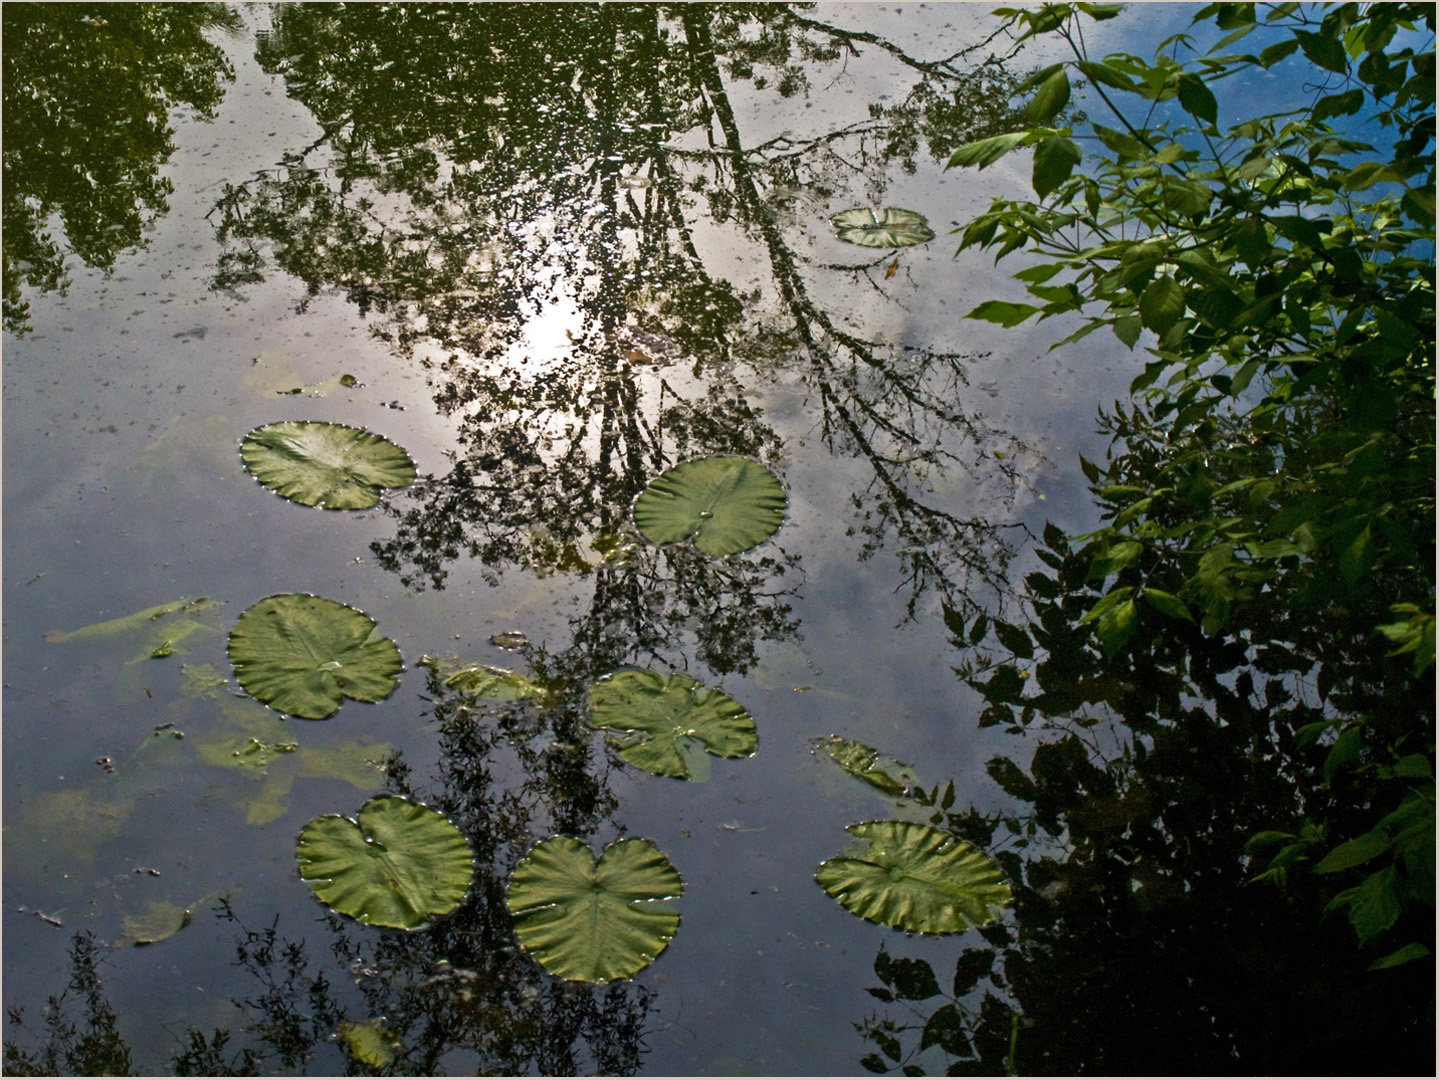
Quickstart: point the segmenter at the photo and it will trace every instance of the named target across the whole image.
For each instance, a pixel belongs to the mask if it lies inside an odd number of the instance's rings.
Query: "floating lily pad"
[[[412,930],[426,926],[432,917],[454,911],[468,891],[473,873],[473,857],[468,843],[457,827],[442,815],[410,800],[384,795],[364,803],[354,819],[329,814],[311,820],[300,833],[297,848],[300,875],[320,899],[332,909],[366,924]]]
[[[348,1048],[355,1059],[373,1068],[382,1068],[393,1059],[393,1051],[398,1045],[395,1034],[388,1028],[382,1017],[359,1022],[341,1022],[337,1027],[336,1034]]]
[[[381,489],[406,487],[416,479],[416,468],[405,451],[378,434],[349,426],[322,422],[288,421],[261,426],[248,433],[240,447],[245,467],[265,486],[293,502],[330,509],[364,509],[377,505]]]
[[[376,623],[361,612],[334,601],[306,594],[279,594],[264,599],[243,612],[230,632],[228,651],[239,684],[256,699],[288,715],[311,719],[325,719],[335,712],[344,697],[371,703],[384,699],[393,689],[403,665],[397,646],[390,639],[373,635]]]
[[[125,916],[123,922],[125,938],[137,946],[148,946],[162,941],[188,926],[192,919],[192,912],[168,901],[149,901],[143,914],[136,916]]]
[[[725,758],[747,757],[756,752],[757,738],[754,721],[737,702],[718,690],[704,687],[684,674],[663,675],[647,671],[624,671],[600,678],[591,690],[589,702],[592,726],[615,733],[609,738],[624,759],[652,774],[698,780],[681,744],[686,740],[695,740],[710,754]]]
[[[423,656],[418,663],[433,670],[443,680],[444,685],[468,697],[503,702],[517,701],[544,697],[548,692],[545,686],[533,679],[513,671],[476,662],[454,667],[434,657]]]
[[[918,784],[918,778],[911,767],[901,762],[883,758],[877,750],[862,743],[835,736],[811,740],[811,746],[818,751],[824,751],[845,771],[888,795],[901,796]]]
[[[658,545],[690,541],[700,552],[717,557],[737,553],[758,545],[772,535],[783,521],[787,500],[779,479],[761,463],[741,457],[713,457],[688,461],[663,473],[637,498],[632,512],[637,529],[645,538]]]
[[[630,838],[611,844],[597,861],[586,844],[571,837],[556,836],[537,844],[511,875],[507,901],[520,942],[542,967],[559,978],[598,984],[629,977],[646,966],[666,947],[677,929],[679,917],[670,902],[682,893],[681,877],[661,852],[649,841]]]
[[[851,854],[830,859],[817,868],[816,881],[846,909],[870,921],[913,932],[941,934],[959,932],[994,921],[1011,898],[1010,887],[1002,881],[999,868],[981,851],[930,826],[904,821],[870,821],[849,826],[847,831],[859,841]]]
[[[881,248],[895,248],[922,244],[934,238],[935,234],[923,216],[912,211],[894,208],[883,208],[876,214],[871,208],[863,207],[845,211],[834,216],[830,221],[839,231],[839,239],[863,246]]]

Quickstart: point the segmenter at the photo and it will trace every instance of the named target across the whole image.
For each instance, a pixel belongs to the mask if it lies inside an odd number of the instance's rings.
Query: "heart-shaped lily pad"
[[[309,719],[325,719],[334,713],[344,697],[371,703],[384,699],[393,689],[403,665],[397,646],[388,638],[374,636],[375,622],[358,610],[328,599],[307,594],[278,594],[260,601],[242,613],[229,635],[228,654],[240,685],[259,701],[289,715]]]
[[[241,443],[241,455],[246,467],[260,483],[293,502],[330,509],[366,509],[378,503],[381,489],[406,487],[416,479],[416,467],[404,450],[376,433],[344,425],[309,421],[288,421],[265,425],[252,430]]]
[[[674,936],[680,918],[670,902],[682,893],[682,879],[664,855],[649,841],[632,838],[616,841],[596,861],[587,845],[572,837],[554,836],[536,845],[511,875],[506,901],[521,943],[540,965],[556,977],[598,984],[629,977],[652,962]]]
[[[366,924],[412,930],[425,927],[432,917],[448,913],[457,907],[469,889],[474,867],[470,846],[456,826],[439,813],[402,797],[384,796],[365,802],[353,820],[339,815],[324,815],[311,820],[300,833],[296,850],[301,877],[317,896],[332,909]]]
[[[633,510],[635,525],[645,538],[658,545],[690,541],[700,552],[717,557],[744,551],[768,539],[783,522],[787,500],[781,482],[761,463],[741,457],[712,457],[693,460],[671,468],[654,480],[636,500]]]
[[[840,239],[857,245],[880,248],[893,248],[917,245],[932,240],[935,234],[922,215],[908,210],[893,208],[885,208],[876,213],[868,207],[861,207],[845,211],[834,216],[830,221],[837,228]]]
[[[708,753],[725,758],[747,757],[756,752],[757,738],[754,721],[738,703],[720,691],[705,687],[683,674],[662,675],[651,671],[622,671],[597,680],[591,691],[589,702],[592,726],[617,733],[609,737],[625,760],[656,775],[695,779],[694,768],[683,753],[682,740],[696,740]]]
[[[870,921],[909,931],[936,934],[960,932],[993,921],[1011,898],[1010,887],[1002,881],[999,868],[979,850],[927,825],[890,820],[862,822],[846,828],[860,842],[851,854],[830,859],[817,868],[816,881],[846,909]]]

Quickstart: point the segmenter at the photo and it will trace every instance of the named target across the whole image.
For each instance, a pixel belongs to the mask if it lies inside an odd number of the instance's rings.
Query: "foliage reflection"
[[[146,224],[167,212],[172,183],[159,172],[174,149],[169,114],[187,105],[201,117],[212,117],[233,72],[220,49],[203,35],[208,28],[239,29],[239,14],[224,4],[67,4],[15,3],[4,6],[3,121],[6,146],[3,170],[3,249],[4,329],[21,334],[31,327],[24,289],[63,290],[70,280],[64,263],[71,254],[88,266],[109,270],[120,252],[142,246]]]

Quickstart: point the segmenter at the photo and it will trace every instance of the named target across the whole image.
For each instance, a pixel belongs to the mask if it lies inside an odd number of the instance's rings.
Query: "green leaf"
[[[168,901],[148,901],[144,914],[136,916],[124,916],[123,923],[125,938],[137,946],[146,946],[158,943],[172,936],[189,925],[192,920],[192,912]]]
[[[1011,902],[1011,894],[996,865],[977,849],[927,825],[898,821],[873,821],[854,824],[846,829],[858,842],[852,853],[822,862],[815,876],[822,889],[848,910],[868,920],[899,929],[924,933],[954,933],[986,924],[999,917],[1003,906]]]
[[[1039,125],[1045,125],[1069,103],[1071,90],[1067,72],[1062,66],[1044,80],[1033,98],[1026,107],[1026,113],[1031,121]]]
[[[1078,61],[1076,67],[1087,77],[1097,84],[1130,92],[1137,92],[1138,87],[1128,75],[1105,63],[1092,61]]]
[[[373,636],[376,623],[362,612],[331,600],[306,594],[280,594],[265,598],[242,613],[229,634],[228,654],[239,684],[256,699],[286,714],[309,719],[325,719],[337,710],[343,698],[373,703],[385,699],[394,688],[403,665],[399,652],[391,639]]]
[[[1402,912],[1403,904],[1397,889],[1398,879],[1396,868],[1391,865],[1371,875],[1362,884],[1337,894],[1325,908],[1325,914],[1347,906],[1349,921],[1364,944],[1392,926]]]
[[[1327,783],[1331,783],[1339,769],[1357,759],[1363,747],[1363,734],[1360,726],[1356,724],[1346,727],[1340,734],[1331,748],[1323,765],[1323,772]]]
[[[866,247],[895,248],[922,244],[934,238],[935,234],[922,215],[905,209],[885,208],[877,213],[866,207],[844,211],[831,218],[841,240]]]
[[[862,743],[836,736],[810,740],[812,749],[824,751],[846,772],[890,796],[903,797],[919,784],[919,778],[910,767],[901,762],[886,760],[882,765],[879,751]]]
[[[962,145],[953,152],[948,163],[948,167],[963,166],[975,166],[981,169],[998,160],[1026,139],[1028,132],[1011,132]]]
[[[1431,950],[1417,942],[1412,942],[1374,962],[1367,970],[1374,971],[1386,969],[1429,956]]]
[[[1146,586],[1141,594],[1143,599],[1156,610],[1167,616],[1193,622],[1193,617],[1184,601],[1170,593]]]
[[[616,733],[609,738],[624,760],[654,774],[692,780],[692,767],[683,754],[680,740],[695,740],[706,752],[726,759],[752,756],[758,748],[754,720],[731,698],[717,690],[706,688],[684,674],[661,675],[651,671],[625,671],[605,676],[596,682],[589,695],[590,723],[596,728]]]
[[[1197,74],[1185,73],[1178,78],[1177,95],[1181,106],[1192,115],[1211,124],[1217,122],[1217,100],[1203,80]]]
[[[1167,275],[1161,275],[1147,286],[1140,300],[1140,313],[1144,326],[1162,335],[1182,316],[1185,309],[1185,292],[1180,285]]]
[[[1134,315],[1127,315],[1116,319],[1113,325],[1114,332],[1121,342],[1132,349],[1141,334],[1143,327],[1141,319]]]
[[[332,509],[365,509],[378,504],[381,489],[406,487],[416,479],[415,466],[404,450],[373,432],[338,424],[304,421],[267,424],[251,431],[241,443],[241,456],[247,470],[264,486],[295,503]]]
[[[708,457],[677,465],[656,478],[634,503],[633,516],[636,527],[645,538],[658,546],[687,541],[704,554],[716,557],[742,552],[770,538],[783,521],[788,500],[779,479],[761,463],[742,457]]]
[[[1343,182],[1352,192],[1365,190],[1382,181],[1401,182],[1405,178],[1383,162],[1372,161],[1362,163],[1356,166],[1343,177]]]
[[[1325,874],[1339,872],[1362,864],[1389,850],[1391,846],[1390,840],[1380,832],[1372,832],[1363,836],[1342,843],[1329,852],[1314,868],[1315,873]]]
[[[680,875],[655,845],[646,840],[629,838],[612,843],[597,861],[586,844],[569,836],[554,836],[537,844],[511,874],[506,901],[521,944],[544,969],[559,978],[597,984],[630,977],[652,962],[673,938],[680,919],[671,902],[684,891]]]
[[[1092,124],[1093,129],[1104,145],[1117,154],[1121,160],[1127,158],[1137,160],[1144,160],[1151,153],[1145,146],[1132,136],[1097,124]]]
[[[1294,35],[1306,58],[1321,68],[1340,74],[1347,73],[1347,59],[1342,42],[1330,33],[1313,33],[1295,29]]]
[[[1135,628],[1136,616],[1135,605],[1133,599],[1128,599],[1116,605],[1097,622],[1096,631],[1106,655],[1113,656],[1131,636]]]
[[[1074,167],[1080,163],[1082,156],[1079,146],[1071,139],[1061,136],[1052,136],[1042,140],[1036,145],[1033,160],[1032,183],[1037,196],[1043,199],[1068,179]]]
[[[327,814],[309,821],[300,834],[296,851],[301,877],[324,903],[334,910],[366,924],[412,930],[427,926],[432,917],[453,911],[467,893],[474,870],[470,844],[446,817],[406,798],[382,796],[364,803],[354,819]]]
[[[1377,554],[1371,527],[1366,525],[1346,548],[1340,557],[1339,564],[1340,573],[1346,582],[1353,584],[1366,574],[1374,564]]]
[[[1258,217],[1250,217],[1243,220],[1233,232],[1233,241],[1235,248],[1241,259],[1252,268],[1262,266],[1272,249],[1264,220]]]
[[[1299,43],[1294,37],[1267,47],[1261,51],[1258,58],[1261,66],[1267,69],[1291,55],[1299,48]]]
[[[1038,306],[991,300],[982,303],[968,313],[966,318],[993,322],[1008,328],[1021,324],[1031,316],[1042,309]]]
[[[419,666],[429,667],[442,677],[445,685],[468,697],[503,702],[542,698],[549,692],[545,686],[528,677],[506,669],[475,662],[453,668],[433,657],[423,656],[418,662]]]
[[[345,1044],[354,1059],[372,1068],[379,1069],[387,1065],[393,1058],[392,1046],[396,1043],[396,1035],[386,1027],[384,1018],[374,1018],[363,1022],[342,1022],[337,1026],[336,1033]]]

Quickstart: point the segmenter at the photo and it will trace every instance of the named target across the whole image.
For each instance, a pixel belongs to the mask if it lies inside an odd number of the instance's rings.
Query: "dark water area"
[[[846,850],[846,825],[879,817],[928,822],[936,809],[856,782],[813,744],[831,734],[870,745],[943,790],[958,833],[1020,806],[988,764],[999,755],[1029,766],[1030,737],[981,720],[986,697],[960,677],[974,620],[1012,618],[1048,523],[1077,534],[1098,520],[1079,461],[1105,454],[1095,411],[1124,396],[1143,359],[1099,338],[1049,352],[1077,323],[1006,329],[962,317],[980,300],[1022,295],[984,252],[955,253],[954,224],[1028,187],[1023,163],[946,170],[954,146],[1010,129],[1012,87],[1052,57],[1038,43],[1000,64],[983,4],[487,5],[4,5],[4,993],[8,1044],[38,1054],[52,995],[80,1028],[55,1042],[90,1055],[47,1062],[145,1073],[851,1075],[906,1063],[935,1073],[958,1061],[1043,1073],[1162,1071],[1187,1057],[1195,1071],[1316,1071],[1329,1043],[1284,1034],[1294,1009],[1240,1031],[1197,1010],[1262,1012],[1307,945],[1274,940],[1285,906],[1232,898],[1239,862],[1173,905],[1170,926],[1098,957],[1076,944],[1114,915],[1098,903],[1056,920],[1053,1013],[1134,1041],[1103,1056],[1024,1031],[990,967],[1023,903],[985,931],[918,937],[856,918],[815,884],[816,866]],[[536,842],[560,833],[599,850],[624,836],[652,840],[684,879],[674,940],[634,978],[597,987],[553,978],[517,945],[504,894],[510,873]],[[326,911],[297,873],[295,837],[318,814],[348,814],[385,792],[441,809],[470,840],[476,877],[460,909],[415,932],[371,928]],[[376,703],[348,700],[326,721],[287,718],[244,693],[226,655],[229,628],[261,598],[294,592],[363,610],[404,658],[396,690]],[[587,720],[585,688],[629,666],[683,674],[740,702],[759,734],[752,757],[709,758],[702,782],[651,775],[624,761]],[[772,539],[719,559],[643,539],[629,512],[650,481],[677,463],[714,455],[758,460],[782,480],[788,508]],[[360,511],[300,507],[256,483],[239,456],[247,432],[285,420],[324,421],[377,432],[409,453],[419,478]],[[420,659],[513,669],[556,689],[540,700],[476,702]],[[911,210],[937,234],[916,246],[847,244],[831,218],[864,207]],[[1110,46],[1145,54],[1194,8],[1140,5],[1105,27]],[[1391,1001],[1307,968],[1302,1008],[1339,1000],[1358,1026]],[[1255,929],[1239,967],[1220,975],[1194,935],[1232,919]],[[923,965],[970,1010],[937,1020]],[[1126,1000],[1087,999],[1085,977],[1108,964]],[[1237,1052],[1270,1039],[1272,1058]],[[1101,756],[1124,736],[1095,734]]]

